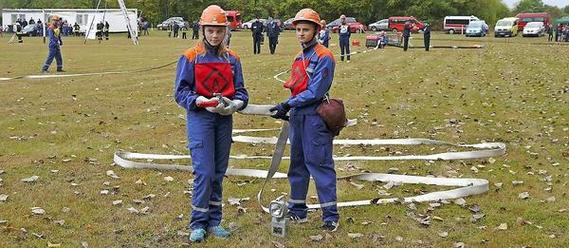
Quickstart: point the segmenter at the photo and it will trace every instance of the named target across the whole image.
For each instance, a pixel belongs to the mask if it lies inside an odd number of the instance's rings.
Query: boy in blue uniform
[[[323,229],[327,231],[334,231],[338,228],[339,218],[336,201],[336,174],[332,157],[332,146],[333,134],[329,131],[321,117],[317,114],[316,109],[324,99],[330,89],[333,80],[335,65],[335,60],[330,50],[318,43],[316,36],[321,27],[319,14],[311,9],[302,9],[296,15],[293,21],[296,31],[297,38],[300,42],[302,49],[293,62],[290,79],[283,86],[291,90],[291,96],[283,102],[273,107],[270,111],[276,111],[271,117],[290,121],[291,160],[288,175],[291,191],[288,207],[291,219],[301,222],[307,222],[307,211],[306,198],[311,175],[314,179],[320,204],[323,214],[322,218],[324,222]],[[290,110],[290,117],[286,116]]]
[[[231,233],[220,226],[222,215],[222,184],[224,175],[227,169],[232,137],[232,114],[246,107],[248,100],[248,94],[245,88],[240,60],[237,55],[223,44],[226,35],[227,21],[225,11],[216,5],[210,5],[202,12],[200,23],[204,36],[203,41],[187,51],[179,60],[177,67],[175,86],[175,101],[187,111],[187,130],[192,160],[194,178],[191,219],[189,226],[192,230],[189,241],[196,242],[204,240],[207,232],[218,238],[227,238]]]
[[[61,47],[63,44],[61,38],[61,32],[59,26],[59,20],[60,20],[58,16],[52,16],[52,22],[47,30],[49,39],[49,53],[47,58],[41,70],[42,73],[47,73],[50,65],[55,57],[57,68],[57,72],[64,72],[63,67],[63,61],[61,53]]]

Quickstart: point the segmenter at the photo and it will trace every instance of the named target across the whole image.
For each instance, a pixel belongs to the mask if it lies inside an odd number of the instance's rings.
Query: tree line
[[[336,19],[342,14],[354,17],[362,23],[367,24],[393,16],[414,16],[418,19],[431,22],[435,29],[441,27],[443,18],[450,15],[474,15],[484,20],[492,26],[498,19],[515,15],[521,12],[549,12],[553,18],[569,15],[569,5],[561,8],[544,4],[542,0],[522,0],[511,10],[500,0],[219,0],[215,1],[211,0],[125,0],[126,7],[139,9],[139,13],[152,23],[157,24],[171,16],[181,16],[190,21],[196,21],[205,7],[211,4],[217,4],[227,10],[240,10],[244,22],[257,16],[262,18],[270,16],[284,20],[294,16],[297,11],[306,7],[312,8],[319,12],[322,18],[331,21]],[[100,0],[0,0],[0,8],[96,8]],[[118,8],[117,0],[101,0],[98,8]]]

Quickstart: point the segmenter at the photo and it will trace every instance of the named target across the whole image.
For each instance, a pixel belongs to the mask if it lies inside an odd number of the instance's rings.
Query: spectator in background
[[[351,58],[350,53],[350,41],[351,33],[346,21],[346,16],[342,14],[340,17],[341,23],[341,24],[338,31],[339,33],[339,43],[341,51],[341,61],[344,61],[344,56],[348,57],[347,58],[347,62],[349,63]]]
[[[178,35],[180,27],[178,23],[175,21],[173,25],[173,38],[178,38]]]
[[[562,30],[562,27],[560,23],[557,26],[555,34],[555,42],[561,41],[559,39],[559,38],[561,34]]]
[[[326,22],[325,20],[321,20],[320,23],[322,27],[318,34],[318,42],[327,48],[328,48],[329,44],[329,40],[331,39],[330,35],[330,31],[326,28]]]
[[[413,23],[409,21],[405,22],[403,34],[403,47],[404,51],[407,51],[408,49],[409,44],[409,40],[411,33],[412,28],[413,30]]]
[[[198,21],[197,21],[193,23],[192,28],[192,39],[199,39],[199,26],[200,26]]]
[[[274,55],[278,42],[278,40],[281,30],[278,22],[276,21],[271,17],[269,17],[269,20],[267,24],[267,32],[266,32],[269,39],[269,45],[270,53]]]
[[[554,30],[553,29],[553,25],[551,24],[550,23],[547,27],[548,38],[548,42],[551,42],[553,39],[553,34]]]
[[[110,26],[108,22],[106,20],[105,23],[103,30],[104,34],[106,40],[109,40],[109,32]]]
[[[80,26],[76,21],[73,27],[74,27],[74,32],[76,37],[79,37],[80,35]]]
[[[35,23],[34,19],[32,18],[29,19],[31,20],[27,23],[30,25],[34,25]]]
[[[96,31],[97,40],[98,40],[100,44],[103,38],[103,33],[104,25],[102,21],[101,21],[96,25],[97,33]]]
[[[149,35],[149,31],[148,31],[150,24],[149,22],[145,20],[144,22],[143,20],[142,29],[142,35]]]
[[[43,24],[41,20],[42,19],[38,19],[38,21],[36,23],[37,29],[36,31],[38,36],[43,36],[44,28]]]
[[[260,18],[256,17],[254,22],[252,23],[251,28],[253,39],[253,46],[254,54],[260,54],[261,49],[260,49],[263,36],[263,29],[264,29],[263,25],[259,19]]]
[[[181,26],[182,34],[182,39],[187,39],[187,29],[189,28],[187,28],[189,24],[186,24],[188,23],[184,21],[184,23],[182,27]]]
[[[424,42],[425,50],[428,51],[429,51],[430,47],[431,31],[431,27],[429,22],[424,22],[425,25],[423,29],[424,37]],[[483,32],[485,32],[484,30]]]
[[[23,43],[23,38],[22,40],[23,33],[23,29],[22,25],[18,22],[16,22],[14,26],[15,26],[15,30],[18,41],[18,43]]]

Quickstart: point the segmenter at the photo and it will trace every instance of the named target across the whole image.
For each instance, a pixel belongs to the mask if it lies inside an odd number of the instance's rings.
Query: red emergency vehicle
[[[230,11],[226,11],[227,20],[230,28],[232,30],[234,30],[240,27],[241,27],[242,21],[240,12],[235,10],[228,10]]]
[[[518,24],[518,31],[521,32],[524,28],[527,23],[532,22],[543,22],[545,27],[547,27],[551,22],[551,18],[550,14],[545,12],[540,12],[542,13],[520,13],[515,16],[519,19]]]

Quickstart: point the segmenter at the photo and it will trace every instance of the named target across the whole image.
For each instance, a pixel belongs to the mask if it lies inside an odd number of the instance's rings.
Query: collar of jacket
[[[317,44],[317,40],[314,38],[310,41],[305,43],[301,43],[301,48],[302,46],[303,51],[306,51],[313,47]]]
[[[209,43],[205,37],[203,39],[205,46],[207,52],[210,53],[216,54],[216,53],[218,49],[221,44],[217,46],[214,46]]]

